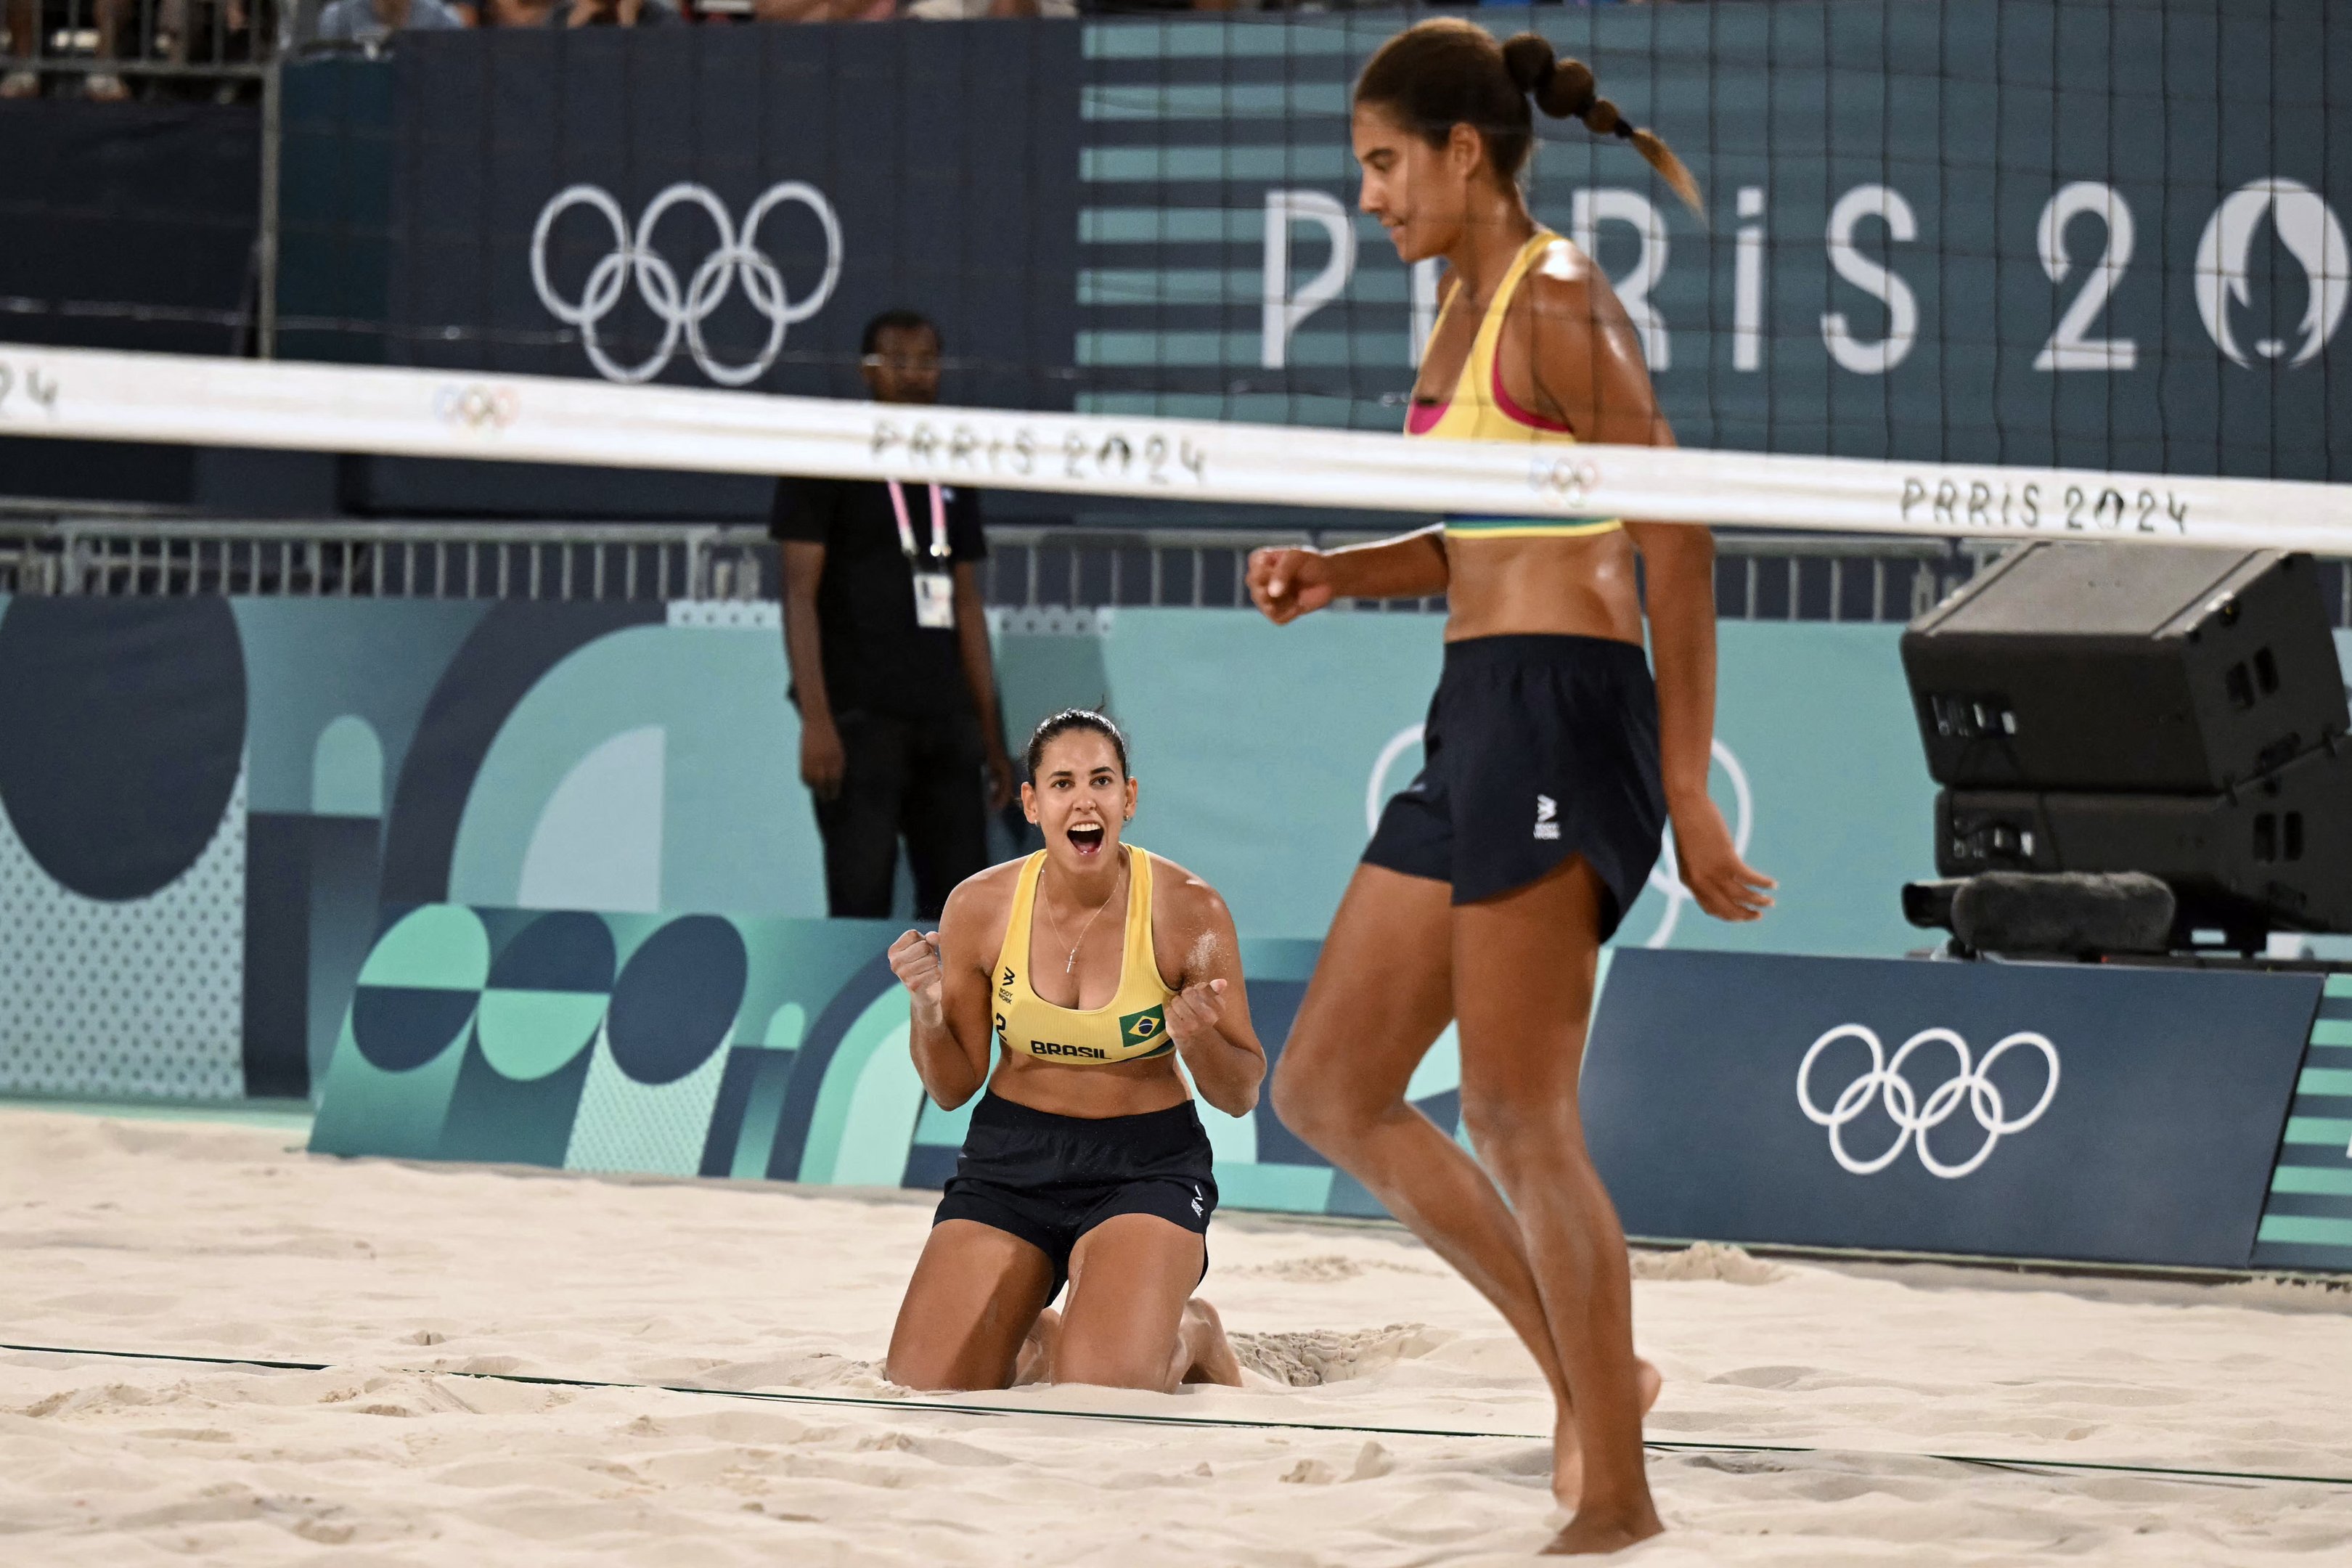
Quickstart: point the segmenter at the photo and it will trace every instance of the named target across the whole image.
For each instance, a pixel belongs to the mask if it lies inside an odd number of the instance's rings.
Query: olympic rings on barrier
[[[2024,1131],[2041,1119],[2054,1097],[2060,1079],[2060,1056],[2048,1037],[2022,1030],[2002,1038],[1976,1064],[1965,1039],[1948,1028],[1933,1027],[1914,1035],[1887,1061],[1883,1043],[1874,1031],[1860,1024],[1844,1024],[1824,1033],[1807,1049],[1797,1076],[1797,1098],[1806,1118],[1828,1129],[1832,1152],[1843,1168],[1856,1175],[1873,1174],[1894,1163],[1916,1136],[1918,1159],[1930,1173],[1948,1180],[1967,1176],[1982,1165],[2002,1136]],[[2048,1066],[2048,1082],[2031,1110],[2014,1120],[2007,1118],[2003,1098],[1989,1076],[1995,1060],[2017,1046],[2030,1046],[2042,1053]],[[1820,1110],[1810,1094],[1809,1079],[1816,1060],[1827,1047],[1843,1038],[1859,1039],[1869,1050],[1872,1066],[1840,1092],[1830,1110]],[[1976,1154],[1958,1163],[1943,1163],[1928,1147],[1927,1133],[1955,1114],[1964,1096],[1987,1137]],[[1877,1097],[1900,1131],[1891,1148],[1872,1160],[1857,1160],[1843,1149],[1842,1129],[1864,1113]],[[1933,1041],[1948,1045],[1958,1055],[1959,1071],[1920,1100],[1902,1071],[1914,1050]]]
[[[788,181],[772,185],[751,205],[739,234],[724,204],[703,185],[684,182],[668,185],[651,200],[631,232],[619,204],[603,188],[586,184],[571,184],[546,203],[534,226],[530,252],[531,277],[541,300],[558,320],[579,329],[589,360],[606,379],[626,383],[649,381],[669,364],[682,335],[693,361],[712,382],[733,388],[749,384],[769,371],[782,350],[788,327],[815,315],[836,286],[844,260],[843,233],[836,214],[822,193],[804,182]],[[806,297],[793,300],[775,261],[753,243],[761,225],[775,209],[790,202],[807,206],[825,233],[826,262],[820,280]],[[546,247],[555,220],[576,205],[588,206],[604,218],[613,234],[613,248],[591,268],[578,300],[565,300],[548,276]],[[749,303],[770,322],[766,342],[750,363],[733,366],[716,360],[703,336],[702,324],[722,305],[739,274]],[[701,208],[718,230],[718,247],[694,269],[682,292],[677,272],[652,246],[653,233],[664,215],[681,203]],[[633,279],[641,300],[663,323],[663,334],[652,355],[632,366],[612,359],[598,335],[598,324],[618,306],[625,288]]]
[[[502,430],[511,426],[519,414],[519,395],[510,386],[493,386],[477,383],[440,387],[435,395],[435,415],[441,422],[473,429]]]

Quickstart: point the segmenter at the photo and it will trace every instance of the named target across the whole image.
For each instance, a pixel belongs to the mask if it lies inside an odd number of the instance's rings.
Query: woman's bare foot
[[[1580,1500],[1582,1468],[1580,1443],[1574,1427],[1572,1411],[1562,1409],[1556,1417],[1553,1490],[1557,1502],[1565,1510],[1575,1514]],[[1645,1415],[1655,1405],[1662,1388],[1662,1375],[1654,1364],[1637,1357],[1636,1371],[1640,1411]]]
[[[1186,1363],[1178,1381],[1186,1384],[1209,1384],[1236,1387],[1243,1386],[1242,1369],[1223,1327],[1221,1318],[1212,1304],[1197,1297],[1188,1300],[1180,1328],[1180,1355]]]
[[[1637,1507],[1622,1510],[1580,1511],[1542,1551],[1541,1555],[1610,1554],[1663,1532],[1664,1525],[1645,1497]]]
[[[1061,1314],[1049,1307],[1040,1310],[1017,1354],[1012,1386],[1051,1382],[1054,1353],[1061,1326]]]

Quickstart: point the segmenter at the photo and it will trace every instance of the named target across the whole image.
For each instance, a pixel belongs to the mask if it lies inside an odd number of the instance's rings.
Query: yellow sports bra
[[[1163,982],[1156,963],[1151,929],[1151,856],[1138,847],[1122,846],[1130,872],[1119,983],[1112,999],[1103,1006],[1089,1010],[1066,1009],[1041,1000],[1028,979],[1033,911],[1046,852],[1040,850],[1024,862],[1016,885],[1013,910],[998,960],[993,999],[995,1029],[1005,1051],[1065,1065],[1093,1065],[1148,1058],[1172,1050],[1163,1007],[1173,993]]]
[[[1495,292],[1449,399],[1434,408],[1416,403],[1408,410],[1407,435],[1455,440],[1524,440],[1573,443],[1576,438],[1567,426],[1521,408],[1506,390],[1498,359],[1501,332],[1516,291],[1529,268],[1559,236],[1539,228],[1520,249]],[[1622,529],[1622,521],[1449,515],[1444,523],[1447,538],[1586,537]],[[1436,325],[1443,323],[1461,292],[1457,287],[1441,310]]]

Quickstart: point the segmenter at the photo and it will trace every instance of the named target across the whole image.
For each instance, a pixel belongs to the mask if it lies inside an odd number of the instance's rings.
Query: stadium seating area
[[[124,100],[171,77],[221,79],[216,73],[296,51],[350,49],[375,55],[400,31],[463,28],[869,21],[898,19],[951,20],[1111,14],[1350,9],[1326,0],[7,0],[0,11],[0,100],[65,94],[104,101]],[[1572,0],[1579,4],[1664,3],[1667,0]]]

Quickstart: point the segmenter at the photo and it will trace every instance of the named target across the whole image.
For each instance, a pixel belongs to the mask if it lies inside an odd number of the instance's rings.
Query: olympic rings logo
[[[2002,1038],[1976,1064],[1965,1039],[1948,1028],[1927,1028],[1913,1036],[1887,1060],[1882,1040],[1865,1026],[1846,1023],[1824,1033],[1808,1048],[1797,1074],[1797,1098],[1806,1118],[1828,1129],[1831,1151],[1840,1165],[1852,1174],[1869,1175],[1888,1167],[1914,1140],[1920,1163],[1936,1176],[1957,1180],[1980,1168],[2002,1136],[2025,1131],[2044,1114],[2059,1089],[2060,1056],[2048,1037],[2023,1030]],[[2047,1065],[2047,1083],[2030,1110],[2009,1119],[2001,1092],[1989,1079],[1993,1065],[2003,1054],[2021,1045],[2040,1051]],[[1856,1038],[1869,1049],[1870,1069],[1847,1084],[1827,1111],[1816,1105],[1810,1092],[1810,1076],[1820,1055],[1834,1042]],[[1927,1134],[1956,1113],[1964,1099],[1987,1136],[1972,1157],[1954,1164],[1940,1160],[1929,1147]],[[1899,1133],[1886,1152],[1868,1160],[1856,1159],[1843,1147],[1842,1130],[1866,1111],[1874,1098],[1881,1100]],[[1948,1044],[1958,1056],[1958,1071],[1921,1100],[1902,1071],[1912,1052],[1929,1043]]]
[[[442,422],[478,430],[504,430],[512,425],[519,414],[519,396],[511,387],[470,384],[461,386],[453,385],[439,387],[435,395],[435,415]]]
[[[587,357],[604,378],[627,384],[650,380],[669,364],[682,337],[694,362],[712,382],[733,388],[747,385],[767,373],[782,352],[789,326],[814,317],[824,307],[838,281],[845,250],[839,219],[823,194],[804,182],[788,181],[769,187],[750,207],[740,233],[720,199],[700,184],[683,182],[668,185],[652,199],[631,231],[615,198],[598,186],[579,183],[558,193],[542,209],[531,236],[531,279],[543,304],[558,320],[579,330]],[[780,206],[795,203],[807,207],[823,226],[827,258],[821,279],[806,297],[793,300],[773,259],[753,243],[762,222]],[[613,235],[613,248],[594,264],[576,301],[562,298],[548,276],[546,248],[553,225],[563,213],[583,205],[604,217]],[[748,301],[770,323],[766,341],[751,363],[729,365],[716,359],[703,335],[703,324],[723,304],[739,275]],[[681,204],[701,209],[718,231],[718,246],[692,272],[682,290],[677,272],[652,246],[654,232],[663,216]],[[632,366],[614,361],[599,337],[599,323],[615,309],[632,279],[644,304],[663,322],[663,335],[650,357]]]
[[[1538,494],[1571,508],[1581,507],[1602,482],[1596,464],[1587,458],[1562,457],[1549,461],[1539,457],[1531,462],[1529,473],[1530,489]]]

